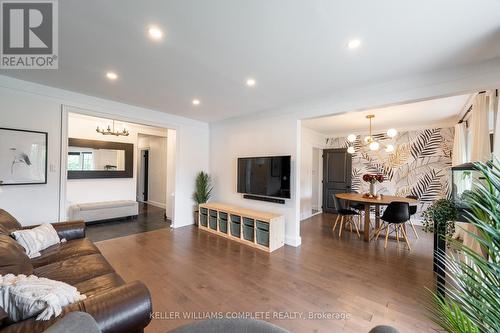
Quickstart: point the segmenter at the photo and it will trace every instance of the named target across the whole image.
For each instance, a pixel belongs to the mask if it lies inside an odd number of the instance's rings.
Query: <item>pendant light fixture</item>
[[[95,131],[104,135],[124,136],[129,136],[129,131],[125,128],[119,131],[115,131],[115,122],[113,119],[112,123],[112,127],[108,125],[107,128],[108,129],[101,129],[98,125]]]
[[[375,115],[371,114],[366,116],[369,121],[369,134],[363,138],[364,144],[368,146],[369,150],[374,151],[378,151],[382,145],[377,141],[375,140],[372,131],[372,119],[375,118]],[[357,139],[357,135],[353,134],[349,134],[347,138],[349,145],[347,151],[348,153],[353,154],[355,153],[354,143]],[[386,133],[389,138],[394,138],[398,133],[397,129],[391,128]],[[391,143],[385,146],[385,151],[389,153],[394,152],[394,147]]]

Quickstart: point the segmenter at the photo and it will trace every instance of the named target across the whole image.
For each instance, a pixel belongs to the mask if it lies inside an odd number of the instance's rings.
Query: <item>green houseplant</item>
[[[195,191],[193,194],[193,199],[196,205],[194,212],[195,224],[198,225],[198,208],[200,204],[205,203],[210,199],[213,188],[212,180],[209,174],[205,172],[200,171],[197,175],[195,182]]]
[[[433,320],[447,332],[456,333],[492,333],[500,332],[500,259],[499,255],[500,241],[500,170],[497,162],[488,164],[476,163],[475,168],[484,176],[484,182],[477,184],[477,188],[466,197],[469,210],[468,220],[476,228],[476,232],[466,231],[469,236],[479,243],[481,249],[479,253],[455,239],[448,236],[446,240],[450,246],[450,254],[443,251],[437,253],[438,258],[446,265],[446,276],[448,280],[444,294],[434,293],[432,304],[430,308]]]
[[[444,234],[450,237],[452,236],[455,230],[455,222],[454,222],[457,218],[457,209],[455,205],[451,200],[447,199],[440,199],[436,201],[424,211],[422,215],[423,219],[423,230],[426,232]]]

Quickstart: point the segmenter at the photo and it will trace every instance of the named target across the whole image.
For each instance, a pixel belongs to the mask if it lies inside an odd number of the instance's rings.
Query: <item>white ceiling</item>
[[[326,97],[339,89],[354,88],[367,84],[382,82],[500,57],[500,0],[424,0],[416,1],[382,0],[373,1],[359,0],[340,1],[324,0],[179,0],[175,1],[99,0],[59,0],[60,54],[59,70],[2,70],[1,74],[65,89],[207,121],[214,121],[243,114],[278,108]],[[162,43],[154,43],[146,37],[146,27],[153,22],[164,29],[166,35]],[[351,38],[360,38],[363,42],[359,49],[352,51],[345,47]],[[106,70],[115,70],[120,78],[112,83],[104,78]],[[247,77],[254,77],[258,83],[254,88],[247,88],[244,83]],[[201,99],[201,105],[195,108],[190,102],[195,97]]]
[[[302,125],[306,127],[327,135],[336,135],[340,136],[352,133],[359,134],[368,132],[369,125],[369,121],[365,116],[371,114],[376,116],[372,121],[372,128],[374,132],[383,132],[390,128],[395,128],[399,130],[405,130],[422,128],[432,126],[448,126],[458,122],[460,115],[468,105],[471,95],[462,95],[452,97],[430,100],[407,104],[347,113],[302,121]]]

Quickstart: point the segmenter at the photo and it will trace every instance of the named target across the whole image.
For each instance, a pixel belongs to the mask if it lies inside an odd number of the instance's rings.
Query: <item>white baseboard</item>
[[[161,208],[166,209],[166,204],[164,203],[157,202],[149,200],[145,203]]]
[[[301,245],[301,238],[300,236],[296,238],[289,237],[285,237],[285,244],[288,245],[295,247],[297,247]]]

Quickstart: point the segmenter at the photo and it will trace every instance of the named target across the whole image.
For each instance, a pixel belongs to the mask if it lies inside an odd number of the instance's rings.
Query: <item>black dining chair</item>
[[[349,207],[359,212],[360,213],[364,212],[365,207],[364,204],[355,202],[350,204]],[[352,193],[360,194],[359,193],[361,192],[356,191],[352,191]]]
[[[334,205],[337,213],[337,217],[334,224],[333,229],[333,233],[340,219],[339,236],[341,236],[342,230],[345,225],[346,228],[349,223],[350,227],[350,231],[352,232],[353,228],[352,229],[353,224],[359,239],[360,235],[358,225],[355,220],[355,217],[358,217],[360,224],[360,216],[359,212],[349,208],[345,208],[341,203],[339,199],[333,194]]]
[[[409,209],[410,217],[416,214],[417,210],[417,206],[415,205],[410,205]],[[409,223],[411,226],[416,238],[418,239],[419,237],[415,227],[413,223],[410,218]],[[405,197],[407,198],[417,200],[418,200],[418,197],[413,195],[409,195]]]
[[[378,239],[379,235],[382,230],[385,230],[385,239],[384,248],[387,248],[388,237],[391,232],[390,229],[391,225],[393,228],[392,232],[396,233],[396,238],[399,245],[400,236],[400,232],[407,245],[409,250],[411,249],[406,232],[405,227],[405,223],[409,221],[410,217],[410,205],[406,202],[400,202],[394,201],[389,204],[381,217],[382,222],[380,226],[374,235],[375,238]]]

